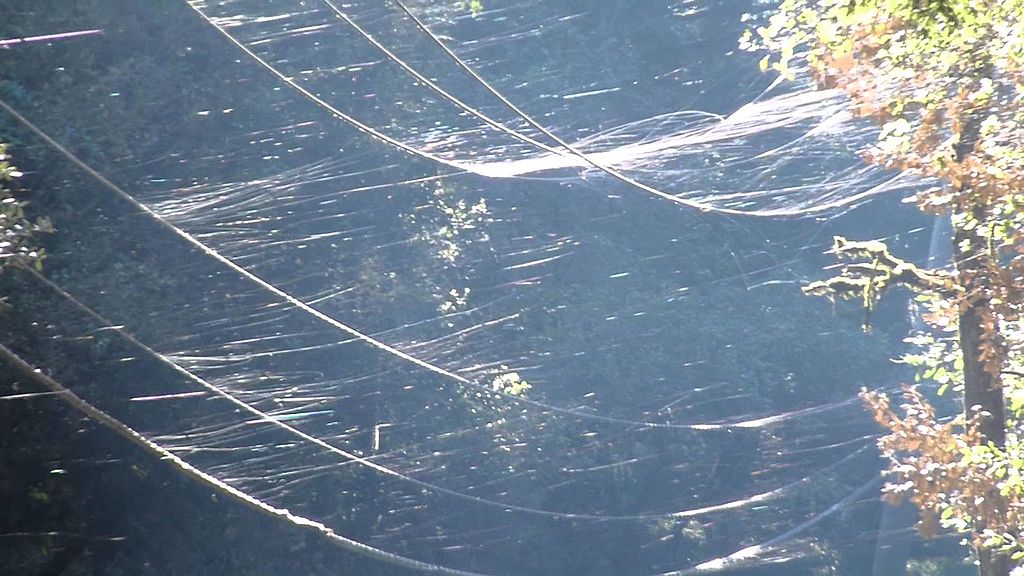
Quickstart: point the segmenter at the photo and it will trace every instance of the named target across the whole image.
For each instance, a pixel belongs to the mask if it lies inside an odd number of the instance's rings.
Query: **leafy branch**
[[[825,280],[813,282],[802,288],[804,294],[827,297],[832,301],[839,299],[860,299],[866,315],[863,324],[866,330],[869,326],[871,313],[884,293],[892,287],[902,286],[918,292],[951,292],[957,289],[950,275],[942,271],[922,269],[913,264],[892,255],[883,241],[876,240],[866,241],[851,241],[837,235],[833,240],[833,245],[829,253],[834,254],[840,261],[850,261],[842,266],[839,274]]]

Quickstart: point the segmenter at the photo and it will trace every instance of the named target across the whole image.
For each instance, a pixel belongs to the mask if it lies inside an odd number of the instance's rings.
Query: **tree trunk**
[[[992,262],[987,240],[981,234],[989,215],[985,201],[973,197],[971,185],[964,183],[959,190],[961,214],[954,212],[953,255],[959,282],[964,291],[959,317],[958,332],[964,368],[964,412],[968,419],[976,415],[976,430],[980,436],[979,443],[984,446],[989,442],[1000,448],[1005,447],[1006,435],[1005,405],[1000,370],[986,366],[993,361],[982,358],[982,352],[986,347],[1000,358],[999,349],[1001,344],[991,305],[990,291]],[[974,150],[980,135],[981,122],[988,110],[982,106],[967,115],[955,152],[956,161],[961,162]],[[976,545],[980,576],[1008,576],[1011,567],[1009,557]],[[976,79],[992,77],[992,67],[988,61],[973,62],[973,68],[967,75]],[[1002,517],[1006,515],[1006,504],[993,482],[990,497]],[[975,540],[985,528],[985,518],[975,518]],[[986,333],[986,323],[991,327],[992,333]]]
[[[987,369],[986,362],[980,355],[985,346],[995,347],[999,345],[996,334],[986,334],[985,328],[986,318],[993,318],[987,293],[989,260],[986,241],[977,232],[982,225],[967,231],[961,223],[954,231],[954,257],[959,277],[965,292],[965,300],[959,315],[959,336],[964,368],[964,410],[967,417],[977,416],[976,430],[980,433],[982,445],[991,442],[997,447],[1004,448],[1006,439],[1004,398],[1001,381],[997,371]],[[976,545],[980,576],[1008,576],[1010,569],[1009,557],[1004,555]],[[993,482],[991,497],[1002,514],[1006,514],[1005,504]],[[967,221],[984,222],[984,211],[976,208]],[[985,528],[984,518],[975,518],[975,537]],[[970,194],[966,189],[960,193]]]

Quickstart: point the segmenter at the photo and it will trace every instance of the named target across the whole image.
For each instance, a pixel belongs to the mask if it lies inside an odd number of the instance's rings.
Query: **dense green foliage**
[[[16,180],[23,175],[11,162],[6,145],[0,142],[0,271],[9,266],[20,265],[40,266],[45,255],[44,251],[34,247],[34,234],[53,231],[49,219],[40,216],[33,223],[25,215],[26,201],[17,197],[14,188]]]
[[[1024,503],[1024,462],[1019,435],[1021,408],[1022,312],[1024,308],[1024,3],[1017,0],[990,2],[966,0],[903,1],[785,0],[764,26],[743,37],[746,48],[770,50],[761,64],[792,76],[799,56],[805,56],[813,77],[822,87],[843,89],[857,115],[876,121],[881,127],[878,143],[864,153],[869,161],[918,174],[938,184],[916,196],[920,209],[952,217],[954,269],[898,275],[887,250],[860,250],[867,261],[846,265],[839,276],[810,288],[833,297],[861,298],[868,307],[889,285],[904,284],[920,292],[929,312],[925,317],[935,335],[917,339],[927,348],[911,358],[943,391],[952,384],[964,398],[964,414],[955,423],[942,423],[922,395],[910,389],[906,394],[906,417],[897,416],[883,395],[866,396],[879,422],[892,432],[879,444],[891,462],[889,495],[910,497],[923,512],[922,531],[932,534],[938,521],[961,532],[973,533],[982,574],[1003,574],[1009,569],[1003,558],[989,549],[1013,554],[1015,561],[1024,558],[1022,507]]]

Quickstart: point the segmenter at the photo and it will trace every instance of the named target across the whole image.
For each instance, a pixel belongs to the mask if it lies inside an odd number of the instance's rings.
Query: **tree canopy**
[[[884,290],[898,284],[920,291],[930,332],[916,340],[930,351],[911,357],[942,390],[951,384],[964,395],[964,413],[953,422],[943,422],[921,392],[908,388],[903,417],[892,410],[884,394],[864,395],[877,420],[891,432],[879,444],[891,464],[886,493],[896,499],[907,494],[923,512],[922,532],[934,533],[938,518],[947,527],[973,533],[982,574],[1004,574],[1009,568],[1001,552],[1023,560],[1024,454],[1017,432],[1023,408],[1021,311],[1024,298],[1024,22],[1024,1],[989,2],[966,0],[785,0],[764,26],[746,34],[741,42],[747,48],[769,50],[761,65],[794,78],[805,61],[811,77],[822,88],[841,90],[848,96],[852,113],[880,125],[878,141],[862,153],[868,162],[918,174],[930,184],[913,198],[923,211],[952,217],[954,270],[921,271],[892,256],[882,243],[850,243],[838,238],[834,253],[855,262],[845,264],[837,277],[807,286],[807,292],[838,298],[859,298],[869,310]]]

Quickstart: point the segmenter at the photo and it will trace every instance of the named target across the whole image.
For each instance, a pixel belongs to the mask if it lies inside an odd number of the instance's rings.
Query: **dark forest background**
[[[686,342],[695,365],[686,376],[696,382],[742,382],[733,399],[699,409],[710,419],[738,411],[759,414],[845,399],[860,386],[891,386],[910,375],[893,362],[910,327],[906,304],[893,297],[876,312],[869,335],[860,330],[861,312],[802,297],[798,281],[818,277],[827,259],[822,253],[832,233],[854,230],[860,238],[887,236],[903,255],[926,259],[931,222],[887,196],[834,218],[763,220],[697,215],[629,194],[588,196],[587,187],[566,187],[555,197],[536,184],[470,177],[448,184],[446,195],[473,200],[479,188],[545,217],[537,232],[589,238],[599,249],[583,250],[546,285],[558,301],[585,302],[594,309],[643,309],[643,297],[675,282],[690,286],[686,307],[664,306],[628,328],[593,323],[588,314],[523,305],[522,329],[542,334],[549,353],[565,359],[556,373],[577,384],[537,391],[551,404],[566,404],[587,387],[602,391],[599,409],[611,413],[630,403],[632,380],[674,385],[658,362]],[[126,188],[192,186],[211,179],[242,180],[275,168],[274,142],[227,140],[240,130],[313,123],[303,155],[315,160],[326,150],[407,165],[409,176],[430,169],[372,141],[330,129],[330,120],[257,69],[182,2],[7,0],[0,16],[0,38],[16,38],[76,29],[102,28],[102,36],[0,49],[0,96],[89,163]],[[189,481],[51,398],[0,401],[0,573],[30,575],[127,574],[399,574],[395,568],[359,558],[239,506]],[[232,294],[240,284],[56,155],[8,118],[0,118],[0,135],[27,176],[18,181],[33,214],[51,217],[57,232],[38,238],[48,253],[43,269],[53,280],[72,284],[115,320],[131,324],[140,340],[161,343],[167,334],[186,332],[201,311],[226,305],[210,285]],[[673,3],[556,1],[537,6],[538,13],[581,12],[588,23],[586,37],[574,37],[570,27],[548,49],[569,66],[557,79],[571,87],[604,68],[611,84],[628,82],[622,71],[657,69],[682,34],[692,34],[685,65],[705,79],[695,107],[725,114],[745,103],[740,85],[767,85],[751,55],[721,56],[734,50],[745,2],[709,3],[698,17],[679,19]],[[110,333],[71,338],[96,327],[49,296],[25,274],[0,274],[0,290],[10,305],[0,313],[0,340],[61,380],[96,387],[111,379],[137,378],[159,391],[164,373],[152,361],[112,366],[134,352]],[[347,320],[370,331],[389,329],[411,317],[436,315],[437,296],[460,271],[437,263],[436,244],[426,240],[404,256],[404,277],[387,277],[388,263],[360,256],[347,262],[371,288],[344,305]],[[562,525],[523,527],[522,539],[562,548],[555,565],[540,546],[536,558],[490,558],[508,574],[634,574],[649,534],[584,539]],[[882,506],[869,497],[814,529],[822,552],[786,565],[748,570],[748,574],[870,574]],[[695,459],[723,456],[707,491],[744,483],[771,459],[758,448],[773,442],[786,451],[788,437],[769,439],[753,432],[743,437],[712,436],[688,448]],[[643,98],[605,99],[606,111],[592,114],[572,100],[555,117],[564,131],[646,117],[672,107],[677,98],[670,81],[647,85]],[[628,267],[645,255],[632,247],[667,244],[682,231],[687,248],[666,262],[666,274],[642,276],[635,303],[595,271]],[[648,563],[684,565],[775,534],[774,526],[731,526],[725,517],[693,545],[693,554]],[[392,216],[375,224],[408,235],[410,226],[437,227],[430,218],[402,219],[436,191],[425,186],[418,200],[365,196],[371,211]],[[560,503],[609,498],[609,508],[629,508],[638,484],[652,470],[560,496]],[[807,511],[846,494],[853,480],[839,472],[795,507]],[[528,55],[509,52],[499,67],[510,77],[554,79]],[[1,395],[36,391],[32,384],[10,370],[0,372]],[[145,302],[181,302],[180,326],[150,314]],[[571,343],[617,342],[613,353],[573,359]],[[367,477],[355,510],[366,507],[365,529],[372,533],[375,484]],[[915,558],[952,561],[945,544],[914,542]],[[474,267],[501,266],[479,241],[463,248]],[[374,91],[399,93],[408,82],[403,76],[380,74]],[[315,499],[336,504],[330,478],[308,486]],[[511,245],[511,234],[495,226],[488,242]],[[751,291],[750,284],[773,279],[766,268],[788,280]],[[432,554],[411,536],[402,553]],[[875,429],[865,416],[856,432],[870,435]],[[530,442],[558,445],[540,430]],[[486,33],[486,25],[459,24],[474,34]],[[196,111],[227,109],[232,113],[200,115]],[[190,418],[169,408],[163,418]],[[589,223],[604,217],[598,233]],[[876,462],[862,463],[867,477]],[[654,502],[667,494],[643,494]]]

